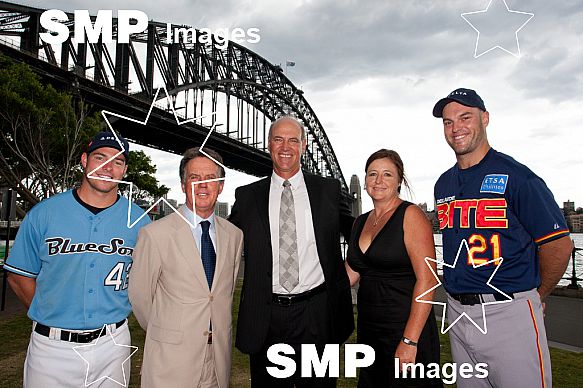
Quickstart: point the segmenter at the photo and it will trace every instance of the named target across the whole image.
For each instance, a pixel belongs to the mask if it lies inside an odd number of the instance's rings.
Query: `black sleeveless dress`
[[[375,351],[375,362],[369,367],[360,369],[358,387],[431,387],[442,386],[441,379],[425,380],[406,378],[395,379],[394,370],[394,354],[403,334],[410,312],[416,278],[411,262],[405,247],[403,225],[405,210],[412,203],[404,201],[399,206],[371,243],[366,252],[362,252],[359,245],[359,239],[369,213],[363,214],[356,219],[349,245],[347,259],[352,269],[360,273],[357,308],[358,309],[357,332],[358,342],[372,346]],[[440,347],[435,317],[432,309],[419,339],[416,359],[417,363],[439,363]]]

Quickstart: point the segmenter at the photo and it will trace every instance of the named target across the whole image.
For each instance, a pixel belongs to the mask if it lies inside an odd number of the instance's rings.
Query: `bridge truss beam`
[[[46,32],[39,23],[40,15],[44,10],[0,1],[0,50],[26,62],[47,79],[77,92],[101,108],[122,113],[143,121],[158,86],[165,85],[181,120],[188,121],[200,116],[206,118],[184,125],[178,125],[168,113],[171,104],[157,102],[147,128],[129,122],[118,122],[117,130],[136,143],[180,154],[189,146],[199,144],[212,125],[217,127],[206,144],[221,151],[228,166],[253,175],[267,175],[272,167],[267,150],[267,133],[270,123],[279,116],[289,114],[297,117],[305,124],[308,146],[302,162],[305,169],[315,174],[340,180],[344,192],[348,195],[348,188],[330,142],[319,120],[300,90],[284,75],[280,66],[274,65],[249,49],[232,42],[225,44],[212,37],[212,42],[201,43],[201,31],[185,26],[172,26],[172,32],[181,29],[190,33],[190,42],[184,42],[184,34],[179,43],[166,41],[167,24],[151,21],[144,32],[132,35],[129,43],[77,43],[73,36],[74,27],[73,14],[68,15],[70,21],[66,23],[71,35],[62,45],[52,45],[39,42],[39,33]],[[113,19],[114,40],[117,34],[117,20]]]

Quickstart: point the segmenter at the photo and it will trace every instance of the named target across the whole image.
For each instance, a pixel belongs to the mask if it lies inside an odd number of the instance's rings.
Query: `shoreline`
[[[556,286],[554,290],[551,293],[551,295],[555,296],[572,298],[583,299],[583,288],[581,287],[578,289],[571,289],[566,287],[568,286]]]

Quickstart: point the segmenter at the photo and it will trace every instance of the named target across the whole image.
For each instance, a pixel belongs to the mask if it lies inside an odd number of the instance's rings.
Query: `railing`
[[[577,271],[576,266],[576,259],[583,260],[583,248],[574,247],[571,256],[571,276],[562,278],[566,280],[570,280],[570,284],[566,287],[569,289],[578,289],[582,287],[578,283],[579,281],[583,281],[582,277],[578,277],[576,271]]]
[[[20,226],[22,221],[11,221],[11,228],[18,227]],[[7,228],[8,224],[8,221],[0,221],[0,229]]]

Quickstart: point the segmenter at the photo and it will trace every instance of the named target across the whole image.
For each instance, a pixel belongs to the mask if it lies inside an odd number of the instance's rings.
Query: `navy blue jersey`
[[[99,328],[106,324],[117,322],[127,317],[131,310],[127,292],[127,283],[132,261],[132,254],[140,228],[151,221],[146,215],[132,228],[127,227],[128,206],[132,206],[132,219],[137,219],[145,212],[122,196],[115,204],[96,215],[75,200],[71,190],[42,201],[33,207],[24,218],[5,266],[5,270],[36,279],[36,290],[28,314],[31,319],[51,327],[82,330]]]
[[[468,250],[462,249],[455,268],[444,267],[444,286],[449,293],[492,293],[496,291],[486,284],[496,267],[501,265],[490,283],[504,292],[518,292],[536,288],[540,285],[540,271],[537,253],[537,246],[569,234],[564,217],[544,181],[523,165],[506,155],[491,149],[479,163],[467,169],[460,169],[457,164],[442,175],[435,185],[436,210],[443,236],[443,255],[445,263],[452,265],[464,239],[468,245]],[[502,257],[504,262],[495,261],[477,268],[473,267]]]

